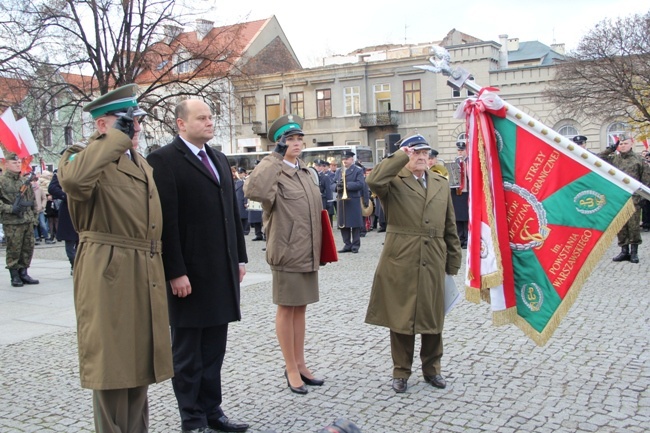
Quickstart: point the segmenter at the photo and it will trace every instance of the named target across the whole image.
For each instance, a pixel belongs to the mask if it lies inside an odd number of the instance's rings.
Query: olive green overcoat
[[[400,334],[436,334],[442,332],[444,323],[444,288],[445,274],[456,275],[460,267],[462,254],[455,224],[455,218],[448,181],[443,177],[428,171],[426,192],[405,166],[409,159],[405,152],[398,151],[378,164],[366,179],[369,187],[380,199],[385,213],[387,224],[385,243],[375,274],[365,321],[370,324],[387,327]]]
[[[92,389],[118,389],[142,386],[170,378],[173,374],[165,279],[161,256],[162,210],[151,168],[143,157],[132,151],[132,160],[124,153],[133,145],[126,134],[111,128],[105,135],[93,135],[87,147],[81,151],[75,146],[64,153],[58,168],[58,178],[67,198],[71,219],[80,239],[74,265],[74,294],[77,325],[81,386]]]

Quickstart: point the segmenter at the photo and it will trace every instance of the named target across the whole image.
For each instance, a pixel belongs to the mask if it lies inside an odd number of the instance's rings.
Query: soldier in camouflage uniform
[[[646,185],[650,185],[650,168],[639,155],[634,152],[633,147],[634,139],[627,135],[622,135],[615,144],[608,146],[606,150],[597,155],[607,161],[617,168],[630,176]],[[640,203],[642,198],[634,194],[633,199],[635,205],[636,211],[618,233],[618,244],[621,248],[621,252],[617,256],[612,259],[616,262],[629,261],[632,263],[639,263],[638,252],[638,245],[642,243],[640,224]]]
[[[26,273],[31,263],[34,249],[34,233],[33,229],[35,221],[34,210],[35,205],[33,190],[29,181],[21,176],[21,160],[15,153],[7,152],[5,156],[5,168],[4,173],[0,178],[0,215],[4,228],[6,244],[6,268],[10,271],[12,287],[20,287],[24,284],[36,284],[40,282],[32,278]],[[22,185],[26,185],[22,194],[20,190]]]

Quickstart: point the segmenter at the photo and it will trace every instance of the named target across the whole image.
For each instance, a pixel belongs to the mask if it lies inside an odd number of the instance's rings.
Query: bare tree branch
[[[598,24],[582,38],[575,51],[569,54],[566,61],[558,65],[555,78],[546,90],[546,95],[567,115],[603,118],[612,116],[622,118],[642,130],[650,125],[650,12],[643,15],[638,14],[613,20],[607,19]]]

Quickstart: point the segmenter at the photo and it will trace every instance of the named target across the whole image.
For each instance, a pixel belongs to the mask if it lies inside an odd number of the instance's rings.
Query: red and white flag
[[[22,158],[29,155],[29,154],[20,137],[18,124],[10,107],[5,110],[5,111],[0,117],[0,143],[9,151],[15,153]]]

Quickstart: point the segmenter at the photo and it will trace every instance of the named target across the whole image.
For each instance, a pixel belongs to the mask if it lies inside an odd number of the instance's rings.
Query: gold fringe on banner
[[[479,304],[481,301],[481,297],[480,290],[476,288],[467,286],[465,288],[465,299],[473,303]]]
[[[481,276],[481,288],[488,288],[497,286],[503,283],[503,272],[502,259],[500,251],[500,246],[497,234],[492,197],[492,192],[491,183],[488,175],[489,173],[485,152],[485,141],[482,132],[480,117],[476,116],[478,136],[478,147],[484,194],[489,226],[497,265],[497,271],[493,273]]]
[[[502,326],[514,323],[517,319],[519,317],[517,313],[517,307],[512,307],[505,310],[498,311],[494,311],[492,317],[492,321],[494,326]]]
[[[489,274],[481,276],[481,288],[491,288],[503,284],[503,272],[496,272]]]
[[[612,221],[590,253],[569,290],[557,309],[541,333],[536,330],[524,319],[516,314],[514,323],[530,338],[539,346],[544,346],[548,341],[566,315],[577,298],[584,284],[593,270],[609,247],[612,241],[619,231],[627,222],[636,210],[631,197]],[[497,319],[493,319],[493,323]]]

